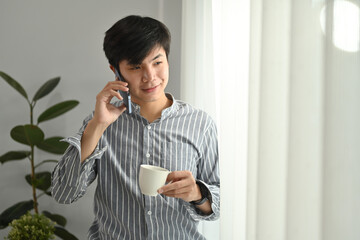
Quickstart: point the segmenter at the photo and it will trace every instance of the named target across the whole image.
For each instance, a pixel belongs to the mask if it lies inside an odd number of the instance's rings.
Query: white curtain
[[[275,240],[333,240],[337,239],[360,240],[360,231],[356,224],[360,221],[360,105],[359,1],[334,0],[330,1],[318,0],[299,1],[295,0],[215,0],[211,1],[201,0],[193,1],[183,0],[182,88],[181,93],[183,99],[207,111],[216,119],[219,131],[221,180],[221,208],[220,233],[214,231],[215,227],[204,224],[202,230],[208,239]]]
[[[248,193],[247,232],[247,239],[274,239],[279,240],[296,239],[329,240],[342,239],[351,240],[360,239],[360,230],[354,224],[360,220],[360,150],[360,106],[359,1],[322,1],[272,0],[274,1],[254,0],[252,8],[251,58],[250,96],[250,128],[249,189],[256,190]]]
[[[193,105],[206,111],[216,120],[218,116],[216,102],[215,92],[216,85],[215,83],[213,55],[212,18],[211,10],[212,6],[211,1],[192,1],[184,0],[182,3],[182,46],[181,54],[181,99]],[[219,227],[219,221],[205,223],[201,222],[199,226],[199,231],[209,240],[214,240],[219,239],[220,228]]]
[[[207,221],[199,227],[208,240],[219,239],[221,234],[221,239],[244,239],[245,235],[246,205],[247,136],[248,95],[249,49],[249,1],[215,1],[201,0],[197,1],[183,0],[182,45],[181,86],[181,98],[186,101],[208,112],[217,122],[219,137],[221,184],[221,220],[213,223]]]

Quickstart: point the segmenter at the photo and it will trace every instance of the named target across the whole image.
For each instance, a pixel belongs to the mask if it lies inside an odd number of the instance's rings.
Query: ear
[[[115,73],[115,68],[110,64],[109,66],[111,70]]]

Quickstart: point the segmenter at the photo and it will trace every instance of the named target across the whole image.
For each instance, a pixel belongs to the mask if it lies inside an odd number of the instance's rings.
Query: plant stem
[[[37,199],[35,183],[36,180],[35,175],[34,158],[34,146],[31,146],[31,182],[33,195],[34,207],[35,213],[38,214]]]
[[[34,210],[36,214],[38,214],[37,199],[35,183],[36,183],[35,169],[34,158],[34,147],[32,144],[31,149],[31,160],[30,158],[31,166],[31,181],[33,197],[34,205]],[[33,106],[34,105],[30,104],[30,122],[32,126],[33,124]]]
[[[32,103],[29,103],[30,109],[30,124],[33,125],[33,107]]]

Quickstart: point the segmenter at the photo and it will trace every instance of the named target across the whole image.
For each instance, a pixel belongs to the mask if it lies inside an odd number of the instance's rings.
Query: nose
[[[144,82],[153,81],[151,80],[155,79],[155,70],[151,67],[145,67],[143,73],[142,81]]]

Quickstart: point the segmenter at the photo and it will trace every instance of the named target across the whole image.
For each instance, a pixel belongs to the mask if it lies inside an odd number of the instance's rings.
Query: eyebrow
[[[163,56],[164,55],[160,53],[152,59],[149,61],[151,62]],[[136,64],[132,64],[129,62],[128,61],[127,65],[132,65],[130,66],[135,65],[140,65],[141,63]]]
[[[163,56],[160,52],[158,55],[154,57],[151,61],[153,61],[157,59],[158,58]]]

